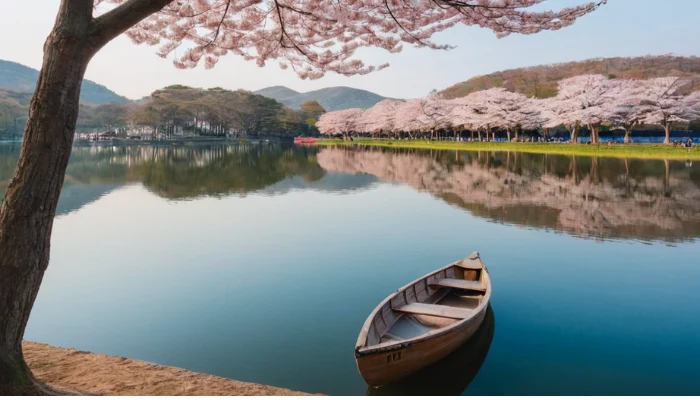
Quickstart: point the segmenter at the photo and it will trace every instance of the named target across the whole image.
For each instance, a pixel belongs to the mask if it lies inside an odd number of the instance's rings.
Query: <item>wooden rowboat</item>
[[[419,371],[407,377],[391,383],[377,387],[368,387],[366,395],[375,396],[457,396],[462,395],[479,372],[488,354],[495,330],[495,317],[492,307],[488,306],[484,319],[479,328],[466,343],[442,359]]]
[[[424,276],[402,287],[379,304],[368,317],[360,332],[355,349],[356,362],[361,376],[371,386],[379,386],[399,380],[443,358],[464,344],[479,328],[486,313],[491,294],[491,284],[487,269],[483,264],[478,253],[474,252],[468,257],[457,261]]]

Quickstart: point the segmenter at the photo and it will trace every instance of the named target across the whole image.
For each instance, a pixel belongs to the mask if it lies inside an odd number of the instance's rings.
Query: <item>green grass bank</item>
[[[548,143],[520,143],[498,142],[460,142],[416,140],[409,141],[405,140],[378,140],[362,139],[351,141],[347,141],[331,139],[322,139],[315,142],[319,145],[362,145],[397,148],[408,148],[446,150],[479,151],[511,151],[548,154],[592,156],[622,158],[628,158],[682,160],[700,160],[700,146],[694,146],[689,153],[687,148],[661,144],[616,144],[608,145]]]

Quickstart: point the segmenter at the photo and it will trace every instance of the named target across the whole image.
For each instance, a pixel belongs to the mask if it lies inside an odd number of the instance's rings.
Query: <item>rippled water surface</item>
[[[700,163],[553,156],[512,153],[386,150],[351,148],[309,148],[251,144],[222,146],[78,147],[73,151],[54,229],[51,262],[25,335],[28,340],[141,359],[244,380],[327,394],[700,394],[700,244]],[[489,316],[476,337],[448,359],[404,383],[369,391],[354,367],[353,347],[363,321],[378,302],[401,285],[473,251],[479,250],[492,276],[493,294]],[[5,145],[0,148],[0,181],[6,189],[19,150]]]

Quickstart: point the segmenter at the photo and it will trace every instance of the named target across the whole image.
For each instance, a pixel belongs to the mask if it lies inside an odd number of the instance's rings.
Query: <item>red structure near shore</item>
[[[316,138],[310,137],[295,137],[294,139],[294,143],[297,144],[315,144],[316,142]]]

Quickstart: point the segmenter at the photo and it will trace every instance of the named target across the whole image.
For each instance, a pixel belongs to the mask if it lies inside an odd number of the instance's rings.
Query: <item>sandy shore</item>
[[[52,346],[46,344],[24,341],[25,359],[37,378],[56,387],[88,394],[103,395],[197,395],[201,396],[218,395],[256,395],[273,396],[296,395],[302,396],[309,394],[281,388],[258,384],[238,381],[190,371],[174,367],[164,366],[122,357],[117,357]]]

